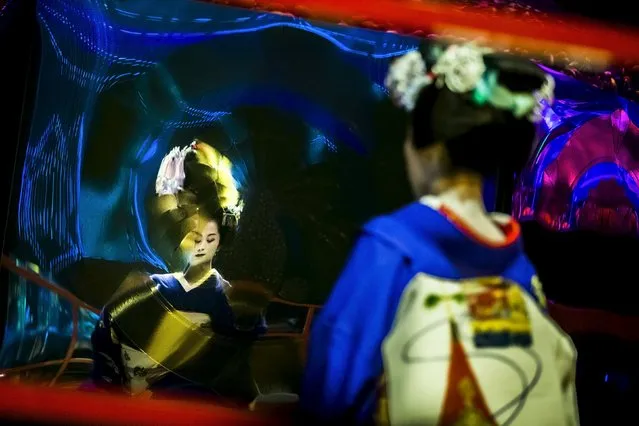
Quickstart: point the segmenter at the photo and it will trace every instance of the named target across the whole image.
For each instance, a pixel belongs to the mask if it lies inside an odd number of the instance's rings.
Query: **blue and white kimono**
[[[327,303],[313,325],[301,398],[303,412],[320,423],[359,424],[377,423],[433,425],[464,424],[501,425],[547,424],[566,425],[578,423],[574,382],[576,355],[572,342],[546,315],[544,297],[533,266],[523,251],[517,222],[505,215],[494,216],[494,222],[500,226],[507,240],[501,244],[488,242],[470,229],[448,209],[423,202],[416,202],[396,212],[373,220],[364,226],[362,234]]]
[[[236,348],[238,340],[248,344],[266,331],[265,319],[261,316],[252,328],[239,328],[225,292],[231,286],[215,269],[211,276],[199,286],[191,286],[181,273],[156,275],[150,277],[154,285],[140,298],[141,312],[136,312],[137,316],[145,314],[142,304],[144,299],[151,299],[152,303],[148,305],[152,310],[172,312],[169,323],[183,323],[185,328],[178,328],[178,333],[171,333],[172,326],[163,323],[151,324],[155,336],[149,336],[150,346],[160,347],[170,357],[173,348],[184,344],[183,330],[200,328],[210,333],[202,335],[226,339]],[[114,317],[114,309],[121,309],[115,306],[105,308],[92,337],[94,352],[93,382],[100,387],[121,389],[133,395],[139,394],[150,388],[154,390],[165,389],[173,390],[203,388],[195,383],[193,379],[197,377],[197,371],[188,373],[194,377],[180,377],[138,347],[139,343],[131,338],[130,334]],[[205,342],[206,338],[198,339],[197,331],[188,334],[196,337],[194,343]],[[211,363],[220,363],[219,359],[211,359]],[[247,369],[249,365],[242,365],[240,369]],[[120,306],[126,306],[126,302],[120,302]],[[255,395],[246,395],[249,400]],[[151,314],[153,318],[163,316]],[[139,318],[141,324],[146,318]],[[223,370],[224,366],[219,364],[219,369]],[[245,376],[248,371],[241,371]],[[231,352],[228,348],[223,352]]]

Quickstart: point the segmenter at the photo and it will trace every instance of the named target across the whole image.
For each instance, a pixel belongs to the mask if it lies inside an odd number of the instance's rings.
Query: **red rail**
[[[39,286],[47,289],[57,294],[71,303],[72,305],[86,309],[96,313],[100,313],[98,309],[84,302],[69,291],[45,279],[38,274],[30,270],[20,266],[11,258],[3,254],[1,263],[2,267],[7,269],[13,273]]]
[[[2,370],[0,374],[5,375],[11,375],[25,371],[35,370],[41,368],[58,365],[71,364],[92,364],[94,360],[86,358],[72,358],[68,359],[64,358],[65,359],[53,360],[47,361],[18,367],[14,367]]]
[[[633,316],[624,316],[601,310],[593,309],[574,308],[550,302],[549,309],[551,315],[566,332],[573,335],[590,334],[606,335],[628,341],[639,341],[639,317]],[[72,305],[73,313],[73,330],[70,343],[65,356],[62,360],[57,360],[2,370],[0,374],[8,375],[52,365],[61,365],[56,374],[48,385],[53,386],[64,372],[70,363],[86,363],[90,360],[73,357],[78,335],[78,312],[79,306],[99,314],[98,309],[85,303],[68,291],[48,281],[32,271],[17,265],[11,258],[2,255],[2,266],[8,269],[13,273],[24,278],[37,285],[56,293],[67,300]],[[295,338],[307,340],[310,332],[312,321],[317,311],[321,309],[321,305],[296,303],[273,297],[270,302],[307,308],[308,310],[304,326],[301,332],[275,332],[266,334],[265,338]]]
[[[64,372],[73,358],[73,354],[75,350],[78,339],[79,315],[79,309],[80,307],[99,314],[99,310],[87,304],[68,291],[55,284],[48,281],[36,273],[30,270],[17,265],[14,260],[3,254],[1,262],[2,267],[7,269],[13,273],[39,286],[57,294],[66,300],[71,304],[73,325],[70,342],[65,356],[62,360],[51,361],[44,363],[40,363],[22,367],[0,371],[1,374],[9,374],[39,368],[48,365],[54,365],[59,362],[60,367],[55,375],[49,383],[49,386],[53,386]]]

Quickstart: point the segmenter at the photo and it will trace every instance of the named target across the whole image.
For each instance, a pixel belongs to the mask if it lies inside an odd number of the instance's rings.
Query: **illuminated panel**
[[[395,34],[309,21],[302,18],[230,8],[197,2],[182,2],[179,7],[160,7],[156,1],[41,0],[38,4],[38,18],[43,39],[42,66],[38,94],[24,169],[18,228],[21,238],[30,249],[35,260],[45,269],[57,271],[84,256],[129,262],[142,261],[161,269],[166,267],[147,242],[144,206],[162,155],[173,145],[183,143],[203,128],[222,126],[227,147],[243,183],[250,186],[255,175],[241,118],[233,111],[244,106],[268,106],[301,116],[308,125],[306,164],[319,164],[329,156],[353,149],[365,157],[371,150],[370,113],[347,116],[338,110],[341,105],[330,105],[281,87],[285,83],[272,81],[236,83],[227,88],[213,81],[189,93],[188,82],[166,63],[178,53],[201,44],[251,37],[257,43],[262,35],[275,28],[300,32],[330,43],[340,54],[333,59],[357,70],[370,86],[371,96],[381,100],[386,94],[382,84],[389,60],[421,45],[419,39]],[[136,115],[135,129],[129,134],[100,142],[105,145],[125,142],[126,148],[112,168],[119,173],[108,186],[85,179],[87,154],[94,143],[96,122],[104,113],[98,109],[99,101],[127,85],[132,94],[125,116]],[[583,100],[570,101],[577,91],[564,90],[573,83],[559,79],[559,104],[546,112],[548,131],[565,123],[610,113],[618,101],[604,101],[600,94],[591,94],[598,104],[597,110],[583,108]],[[214,58],[192,58],[191,68],[203,67],[198,78],[203,79],[217,68],[229,68],[230,59],[221,54]],[[522,218],[533,217],[538,185],[532,176],[522,192],[528,194],[519,211]],[[167,104],[160,109],[154,97],[159,86]],[[544,154],[540,154],[533,173],[537,178],[545,166],[540,166]],[[355,4],[328,2],[338,11]],[[365,218],[368,207],[362,206],[362,212],[348,214]],[[557,139],[549,138],[542,146],[556,144]],[[119,128],[121,123],[114,121],[110,127]],[[379,14],[379,8],[372,8],[370,13]]]
[[[80,120],[76,119],[75,123],[68,127],[64,125],[59,115],[54,114],[37,141],[28,145],[23,173],[19,210],[19,232],[29,245],[38,262],[48,270],[59,268],[79,258],[80,252],[76,220],[72,212],[77,211],[77,201],[75,195],[78,189],[77,169],[73,170],[73,145],[68,142],[78,137]]]
[[[11,259],[2,255],[2,268],[9,271],[7,313],[4,337],[0,351],[0,377],[20,377],[28,380],[31,375],[37,380],[51,380],[51,385],[64,373],[70,362],[76,364],[90,362],[90,337],[98,317],[96,309],[85,304],[68,292],[39,274],[39,266]]]
[[[522,179],[515,192],[513,206],[515,215],[521,219],[535,219],[555,231],[582,229],[596,230],[600,232],[637,235],[637,213],[639,206],[639,165],[635,158],[635,148],[639,142],[639,109],[636,104],[620,97],[588,87],[565,76],[554,73],[557,82],[559,99],[551,108],[547,108],[544,115],[545,121],[542,130],[545,134],[530,165],[522,174]]]
[[[0,354],[0,369],[12,368],[64,358],[71,339],[72,325],[71,305],[56,294],[31,283],[17,276],[13,276],[10,284],[8,314],[4,341]]]
[[[38,14],[43,40],[42,68],[48,72],[41,74],[38,97],[23,175],[23,185],[19,209],[19,232],[22,240],[32,249],[35,260],[45,269],[58,271],[83,256],[122,260],[143,260],[163,269],[163,263],[149,246],[145,236],[144,200],[155,169],[173,134],[182,130],[206,127],[230,115],[214,100],[195,101],[183,97],[170,74],[156,65],[176,50],[219,37],[229,37],[281,27],[286,27],[304,31],[328,41],[349,55],[385,61],[417,46],[418,40],[393,35],[327,25],[313,25],[303,19],[190,3],[174,10],[158,8],[154,1],[116,2],[55,0],[38,2]],[[115,185],[106,190],[82,183],[83,159],[95,113],[95,102],[103,94],[119,84],[143,78],[152,70],[157,70],[177,107],[177,113],[163,118],[163,127],[152,139],[142,134],[138,141],[133,140],[132,167],[122,172]],[[309,163],[319,161],[324,150],[335,152],[337,148],[324,128],[332,119],[329,113],[309,111],[319,127],[309,133]],[[106,235],[105,223],[122,200],[128,200],[127,225],[124,232]],[[372,87],[382,95],[383,65],[374,80]],[[295,110],[317,108],[298,101],[283,106]],[[263,102],[270,102],[279,95],[264,92]],[[230,129],[229,138],[235,138],[237,131]]]

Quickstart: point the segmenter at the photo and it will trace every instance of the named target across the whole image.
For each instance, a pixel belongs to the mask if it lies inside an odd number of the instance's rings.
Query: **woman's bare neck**
[[[432,186],[432,195],[440,197],[453,197],[464,202],[474,202],[483,205],[483,180],[480,175],[473,173],[466,173],[460,172],[451,176],[439,178]]]
[[[461,174],[456,176],[438,181],[433,194],[423,197],[422,202],[434,208],[438,208],[443,204],[470,227],[489,240],[496,242],[500,242],[505,240],[505,236],[500,228],[493,220],[490,215],[486,210],[483,198],[482,189],[482,179],[478,176]]]
[[[206,263],[193,266],[189,266],[184,273],[184,277],[188,283],[193,286],[197,286],[202,284],[211,274],[213,270],[211,263]]]

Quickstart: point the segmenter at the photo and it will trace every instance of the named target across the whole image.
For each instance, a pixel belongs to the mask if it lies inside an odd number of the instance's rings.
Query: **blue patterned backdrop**
[[[152,1],[148,0],[52,0],[38,2],[38,15],[43,43],[39,89],[22,177],[18,229],[29,258],[46,271],[59,272],[83,258],[140,263],[154,269],[167,269],[149,242],[146,205],[161,158],[172,146],[184,145],[197,136],[219,149],[234,162],[236,178],[249,202],[243,220],[244,234],[234,252],[218,258],[230,279],[255,279],[308,288],[320,285],[327,291],[339,270],[358,226],[370,216],[394,208],[410,198],[401,164],[402,117],[390,109],[382,83],[390,60],[424,42],[415,38],[183,0]],[[540,180],[550,161],[558,157],[557,143],[591,120],[622,109],[633,122],[637,113],[635,105],[557,74],[559,102],[546,112],[546,135],[516,195],[515,212],[520,218],[546,218],[549,225],[570,228],[561,214],[552,215],[554,201],[537,201],[554,197],[553,179]],[[494,202],[494,187],[488,186],[489,204]]]
[[[176,132],[182,135],[219,124],[232,144],[226,150],[235,150],[238,180],[246,184],[248,158],[240,158],[243,128],[233,116],[233,110],[242,105],[264,105],[298,115],[309,124],[307,162],[321,161],[322,151],[349,150],[364,153],[369,149],[371,127],[363,124],[365,107],[358,114],[349,94],[338,91],[314,99],[298,87],[288,87],[274,75],[287,63],[274,64],[260,55],[260,43],[269,43],[260,33],[289,30],[288,34],[304,32],[331,45],[318,60],[338,59],[370,82],[371,99],[384,96],[382,82],[389,59],[417,46],[417,40],[394,35],[313,23],[277,15],[256,13],[186,1],[84,1],[55,0],[39,2],[38,15],[44,42],[37,103],[22,177],[23,183],[19,211],[19,235],[32,249],[35,259],[44,269],[59,270],[84,256],[123,261],[143,261],[162,268],[163,264],[146,241],[143,205],[161,158],[173,144],[188,144],[188,137],[175,141]],[[87,152],[111,144],[118,161],[103,165],[112,168],[95,179],[85,172]],[[271,44],[264,47],[271,56],[296,61],[294,54],[305,46],[281,46],[282,50],[291,49],[290,55]],[[123,125],[133,127],[123,141],[95,136]],[[131,86],[116,94],[126,106],[112,103],[100,110],[100,100],[127,84]],[[140,118],[134,123],[121,123],[117,109],[131,107]],[[121,220],[115,232],[108,227],[115,215]],[[234,69],[223,74],[203,67]],[[312,86],[321,73],[306,80]],[[93,157],[90,166],[101,168]],[[190,78],[204,80],[197,85]]]

